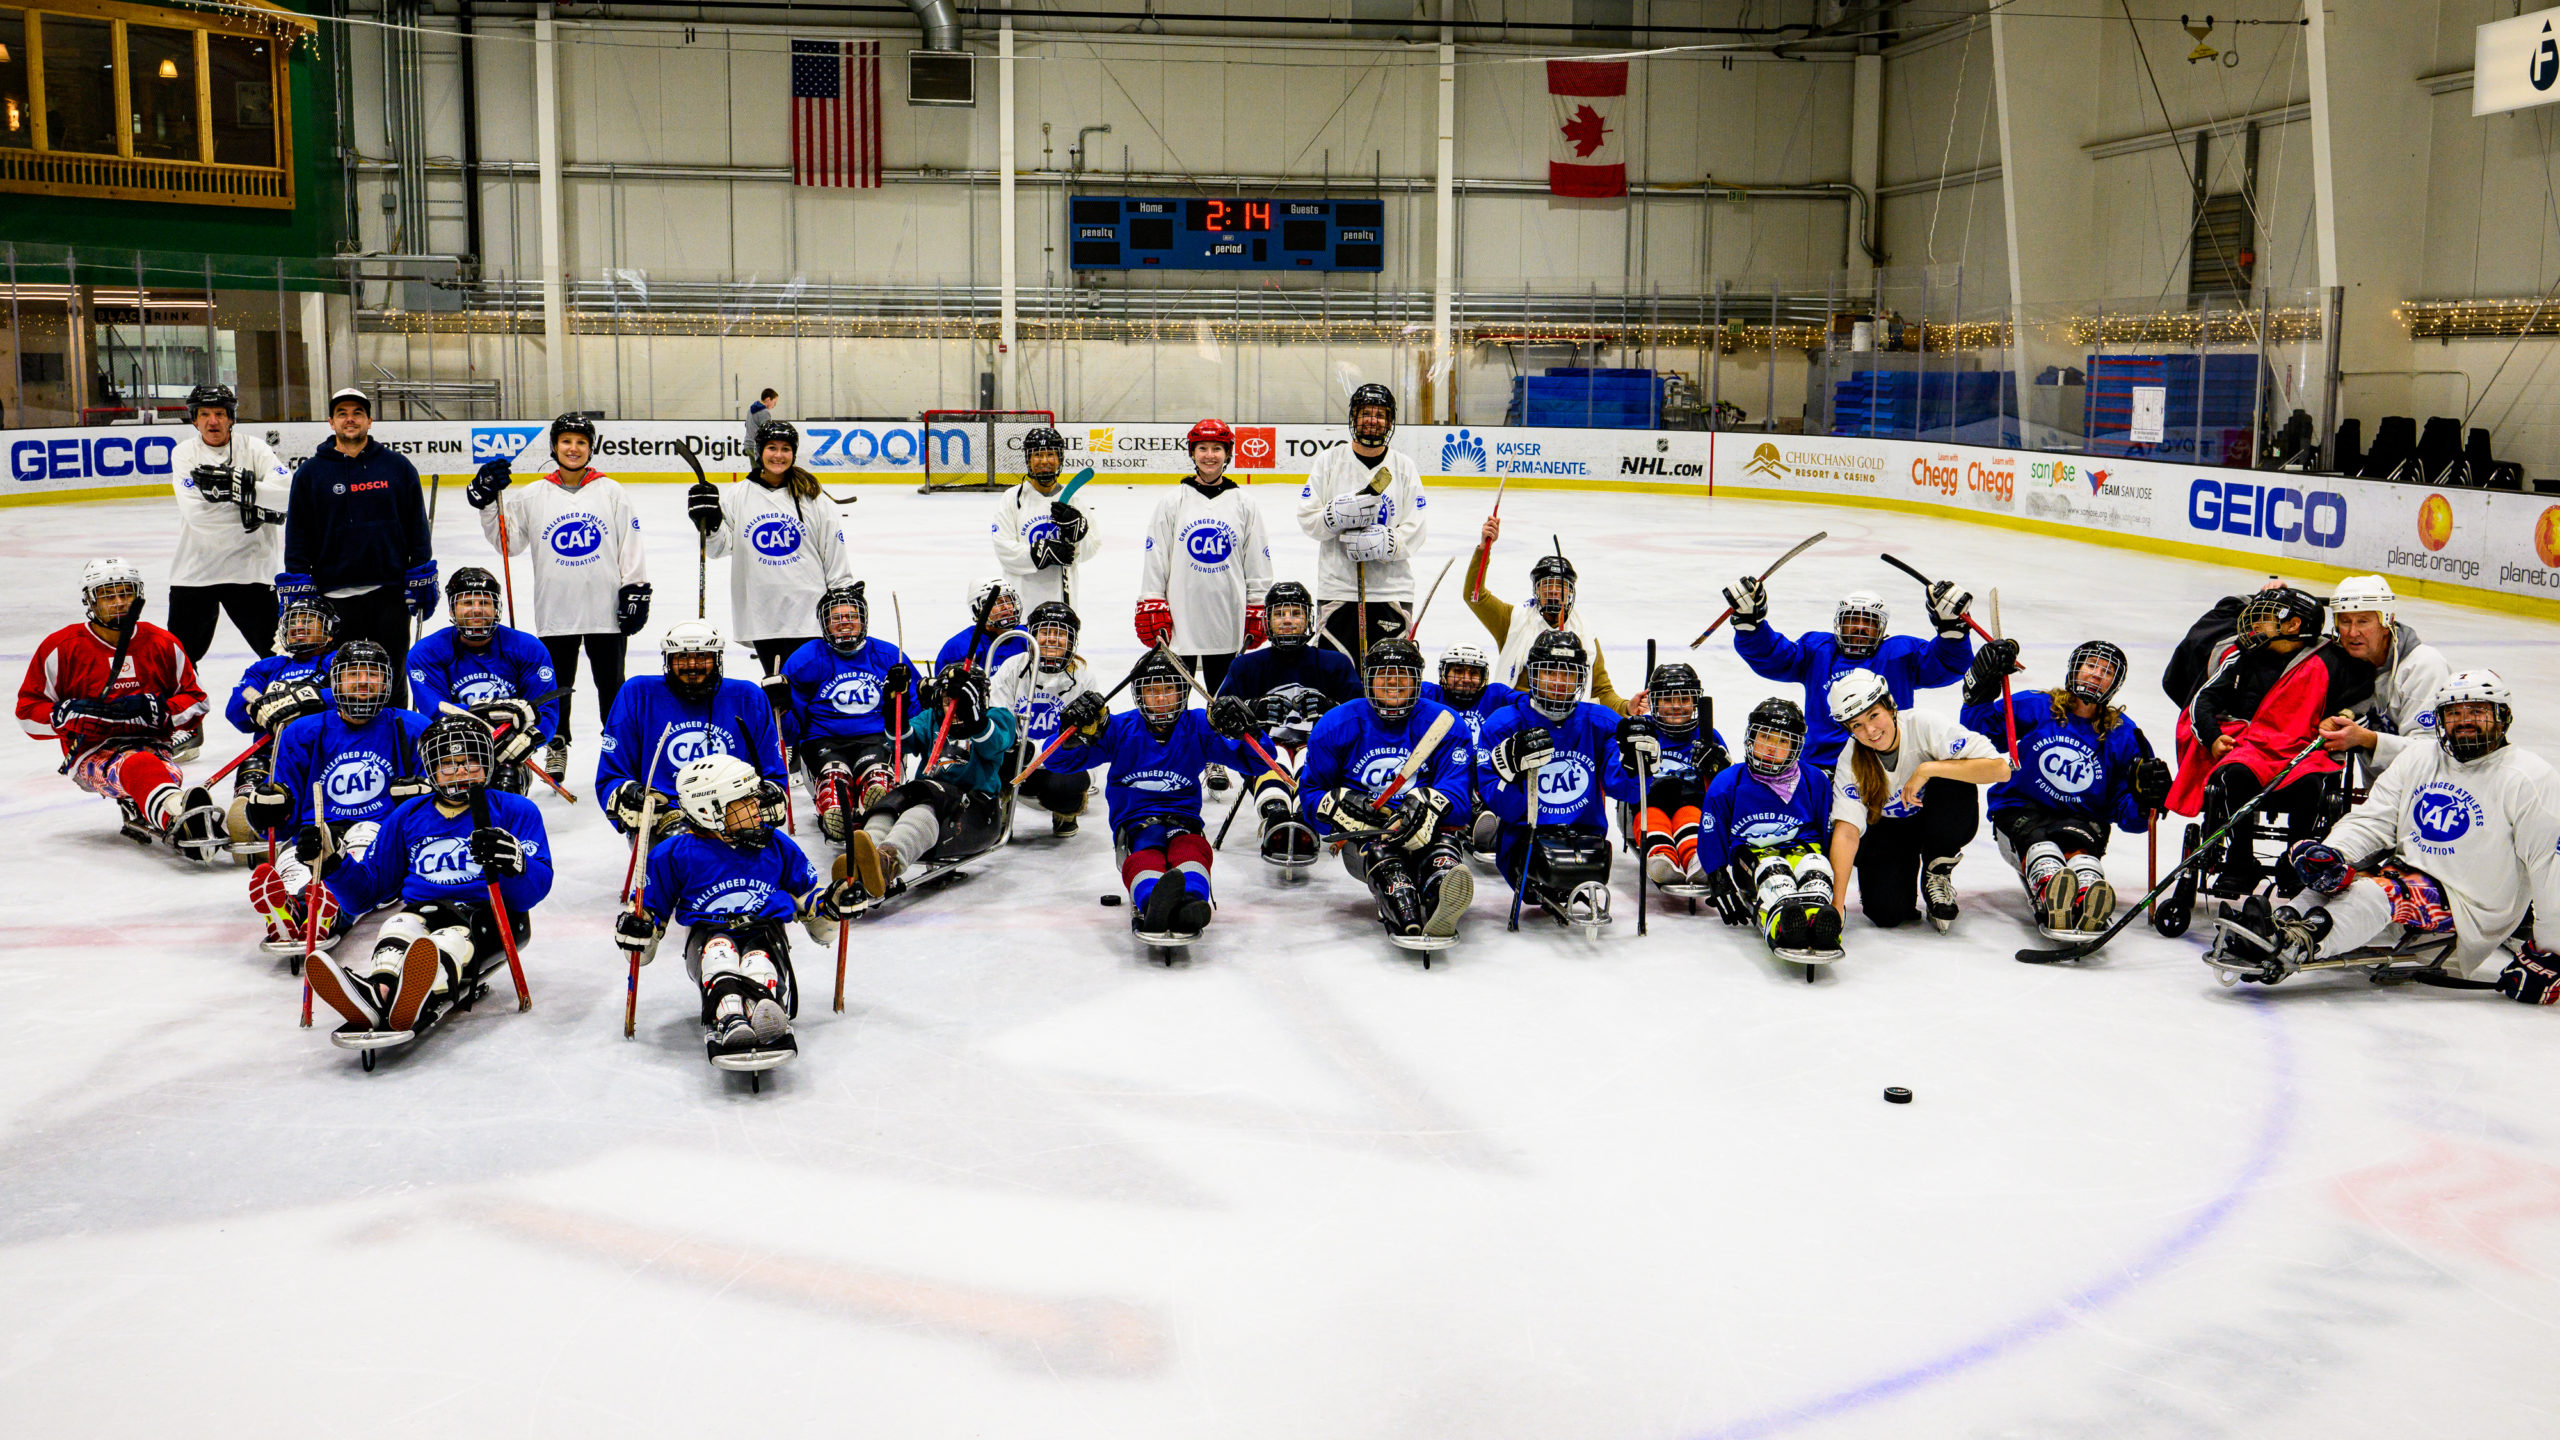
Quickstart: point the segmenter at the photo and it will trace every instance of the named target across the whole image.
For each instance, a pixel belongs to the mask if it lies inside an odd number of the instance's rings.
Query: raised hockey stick
[[[2002,676],[2002,708],[2007,720],[2008,753],[2013,767],[2017,764],[2016,723],[2011,698],[2011,682],[2008,676]],[[1879,555],[1884,562],[1905,573],[1923,586],[1924,594],[1934,589],[1934,583],[1915,568],[1888,553]],[[1962,617],[1967,627],[1985,641],[1997,641],[2000,637],[1977,622],[1968,612]],[[1997,619],[1995,591],[1993,597],[1995,627]]]
[[[513,628],[516,624],[516,615],[513,600],[510,530],[506,510],[505,498],[501,494],[496,503],[499,540],[509,626]]]
[[[496,879],[489,879],[487,890],[492,916],[501,939],[503,951],[519,1001],[519,1012],[530,1009],[532,1003],[525,975],[522,968],[509,913],[500,884]],[[474,792],[471,805],[475,829],[490,827],[490,815],[486,789],[485,785]]]
[[[1056,498],[1061,502],[1070,501],[1076,492],[1094,478],[1095,472],[1092,467],[1088,466],[1081,469],[1064,485]]]
[[[707,618],[707,556],[708,536],[697,530],[697,619]],[[698,456],[689,438],[680,437],[676,442],[678,452],[695,474],[697,483],[709,483]]]
[[[1413,623],[1407,630],[1405,638],[1418,640],[1419,627],[1423,618],[1427,613],[1439,587],[1457,558],[1453,556],[1447,560],[1426,595],[1421,607],[1417,610]]]
[[[1639,796],[1636,819],[1637,844],[1638,936],[1648,934],[1649,857],[1646,853],[1646,817],[1649,813],[1649,764],[1640,758],[1637,767]],[[1648,695],[1656,662],[1656,642],[1649,636],[1646,647],[1646,667],[1644,680]]]
[[[2020,962],[2036,964],[2059,963],[2080,959],[2104,946],[2140,915],[2182,875],[2202,862],[2218,841],[2254,810],[2258,802],[2280,785],[2297,768],[2324,747],[2316,739],[2307,744],[2254,795],[2234,808],[2230,817],[2202,841],[2134,905],[2127,908],[2108,928],[2092,939],[2052,949],[2024,948],[2013,956]]]
[[[1784,565],[1827,537],[1827,531],[1818,531],[1780,557],[1756,578],[1763,583]],[[1696,650],[1734,613],[1729,604],[1687,648]]]

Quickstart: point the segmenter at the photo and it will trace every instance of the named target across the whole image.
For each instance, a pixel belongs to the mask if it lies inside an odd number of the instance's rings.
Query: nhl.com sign
[[[2560,8],[2553,8],[2479,26],[2475,33],[2475,58],[2472,87],[2474,116],[2492,115],[2560,101]]]

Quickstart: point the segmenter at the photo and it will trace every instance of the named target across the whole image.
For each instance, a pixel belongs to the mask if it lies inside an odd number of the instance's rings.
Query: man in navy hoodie
[[[339,640],[371,639],[394,658],[407,655],[411,619],[432,615],[437,599],[437,573],[418,472],[407,458],[368,437],[373,418],[368,396],[350,387],[331,396],[329,420],[333,438],[296,469],[289,503],[306,507],[299,515],[288,509],[283,572],[276,577],[279,603],[314,594],[329,597],[340,616]],[[390,705],[398,709],[407,705],[406,666],[394,664]]]

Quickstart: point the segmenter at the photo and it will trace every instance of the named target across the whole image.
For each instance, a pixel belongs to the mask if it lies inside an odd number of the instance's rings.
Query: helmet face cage
[[[972,612],[980,629],[991,633],[1015,627],[1019,622],[1019,597],[1010,585],[1000,580],[991,580],[981,584],[973,597]]]
[[[1746,749],[1749,768],[1756,776],[1771,777],[1781,775],[1794,766],[1804,743],[1803,733],[1780,724],[1755,718],[1748,729]]]
[[[460,589],[451,597],[450,607],[455,627],[467,638],[480,639],[492,634],[497,625],[500,607],[498,597],[480,589]]]
[[[1312,637],[1313,620],[1308,605],[1296,598],[1274,601],[1267,607],[1265,621],[1267,639],[1278,646],[1303,645]]]
[[[821,631],[830,648],[840,654],[850,654],[859,650],[867,635],[867,603],[858,592],[839,590],[829,592],[821,600],[819,612]]]
[[[2277,586],[2252,592],[2244,601],[2238,620],[2238,639],[2243,648],[2255,648],[2280,640],[2305,640],[2318,633],[2324,619],[2322,602],[2291,586]]]
[[[2128,662],[2122,650],[2108,641],[2084,642],[2072,652],[2064,688],[2072,698],[2103,709],[2108,705],[2123,683]]]
[[[277,631],[279,647],[289,654],[298,657],[307,657],[325,650],[333,642],[336,619],[333,609],[317,599],[306,598],[288,602],[280,616]]]
[[[1374,711],[1382,719],[1392,722],[1407,718],[1415,709],[1420,697],[1421,672],[1418,666],[1398,661],[1387,661],[1368,665],[1364,675],[1364,692]]]
[[[1886,632],[1887,613],[1881,601],[1862,595],[1844,599],[1835,612],[1834,631],[1838,648],[1842,654],[1854,658],[1865,658],[1876,653]]]
[[[384,709],[391,691],[392,676],[386,651],[371,642],[352,642],[337,654],[328,673],[335,710],[346,721],[357,724],[367,723]]]
[[[688,763],[676,776],[679,808],[695,827],[715,837],[735,843],[761,842],[765,833],[759,777],[752,767],[733,756],[715,753]]]
[[[2506,745],[2513,712],[2510,705],[2489,698],[2464,698],[2439,702],[2435,716],[2439,744],[2458,761],[2475,761]]]
[[[1551,716],[1560,717],[1570,713],[1578,704],[1589,666],[1577,660],[1561,656],[1541,658],[1533,654],[1522,669],[1534,707]]]
[[[1149,729],[1160,734],[1170,730],[1184,709],[1187,696],[1187,683],[1178,675],[1162,671],[1143,676],[1134,687],[1139,708]]]
[[[99,581],[83,588],[84,613],[91,622],[111,628],[140,613],[143,599],[143,587],[138,579],[118,577]]]
[[[1064,620],[1053,616],[1036,619],[1030,630],[1037,648],[1040,669],[1052,672],[1063,669],[1073,656],[1078,628]]]
[[[1685,665],[1657,668],[1648,687],[1652,713],[1657,723],[1666,730],[1685,734],[1697,726],[1702,689],[1694,671]]]
[[[672,630],[662,643],[663,674],[670,688],[683,698],[698,700],[709,696],[718,686],[722,677],[723,654],[716,641],[697,643],[679,639]]]
[[[1482,697],[1489,680],[1486,666],[1472,658],[1443,655],[1439,663],[1439,683],[1446,701],[1459,708],[1471,707]]]
[[[440,802],[457,806],[469,803],[473,796],[485,786],[493,766],[493,748],[487,726],[463,716],[446,715],[429,725],[419,741],[420,760]]]

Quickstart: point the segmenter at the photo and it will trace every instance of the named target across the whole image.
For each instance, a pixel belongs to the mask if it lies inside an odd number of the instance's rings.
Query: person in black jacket
[[[285,530],[284,569],[275,582],[280,604],[301,596],[324,595],[333,601],[340,617],[339,640],[372,639],[393,657],[407,655],[411,616],[423,621],[435,611],[438,573],[418,473],[407,458],[368,437],[372,421],[369,397],[352,387],[334,393],[330,405],[331,440],[298,467],[293,477]],[[407,706],[406,666],[394,665],[390,707]]]

